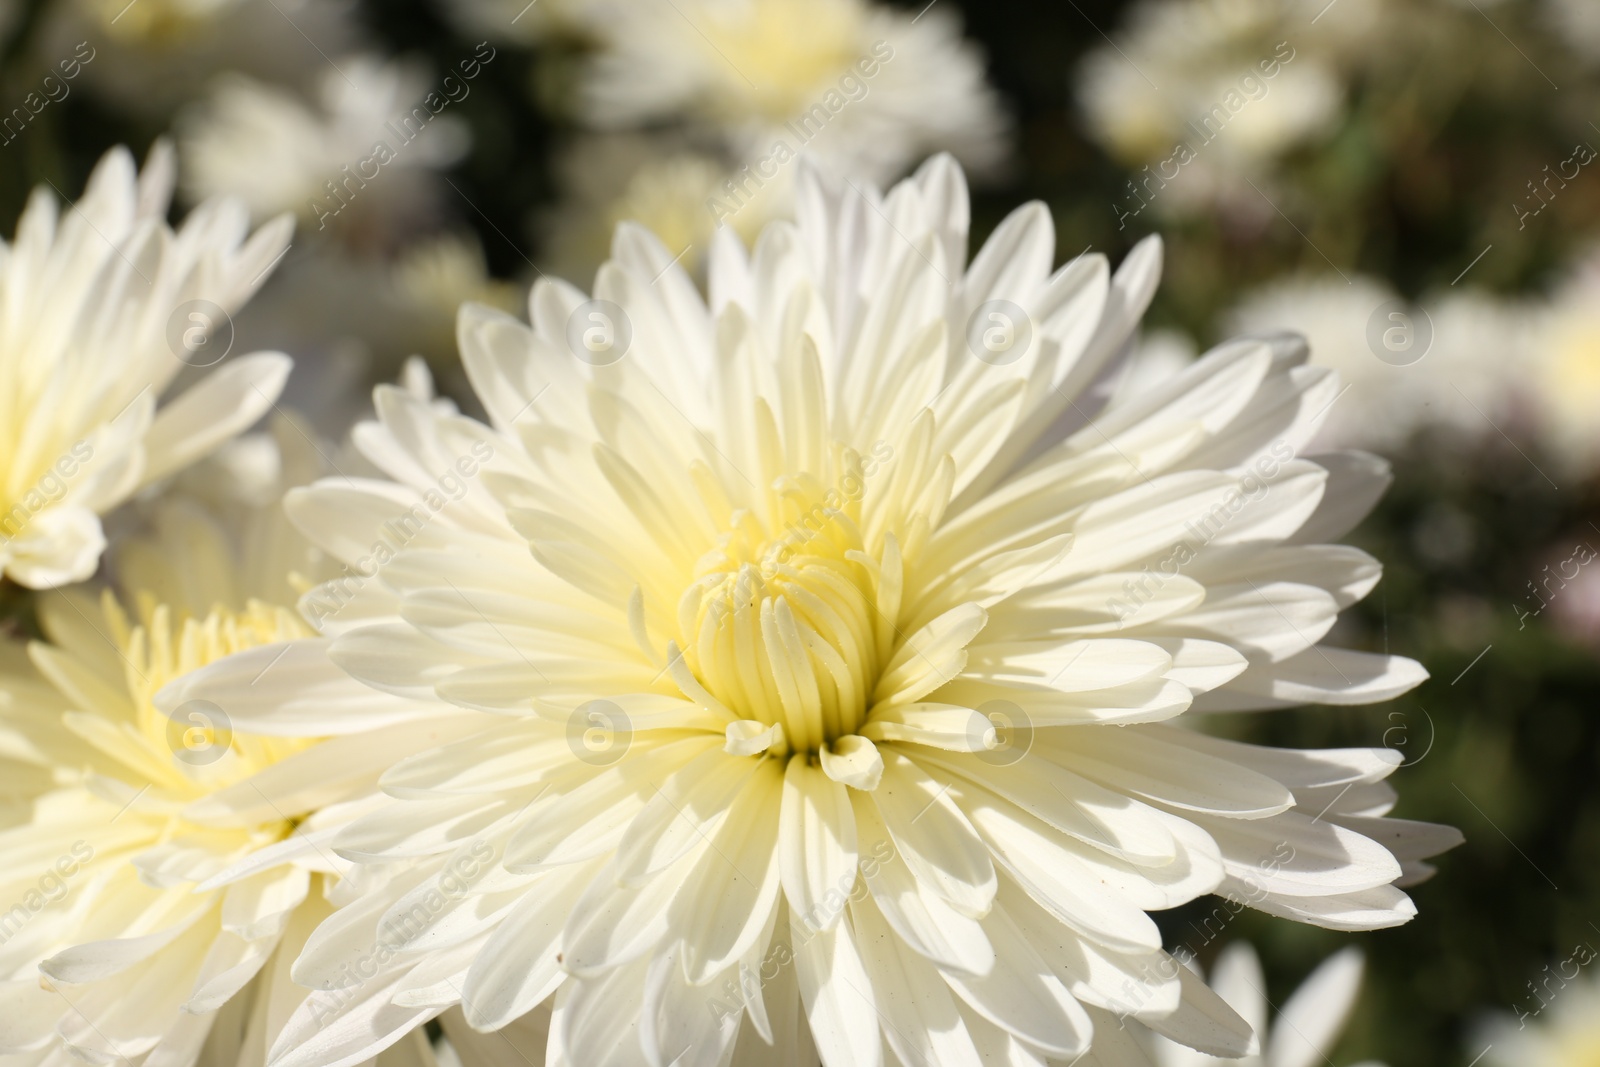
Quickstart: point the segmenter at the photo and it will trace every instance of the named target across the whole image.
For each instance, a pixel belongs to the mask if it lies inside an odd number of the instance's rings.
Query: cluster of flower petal
[[[176,231],[165,222],[174,176],[172,150],[160,142],[140,175],[126,149],[110,151],[95,170],[81,199],[63,213],[50,189],[36,190],[10,244],[0,241],[0,573],[28,587],[46,589],[89,578],[106,546],[99,517],[141,488],[177,472],[251,426],[273,405],[290,371],[288,357],[274,353],[227,356],[233,328],[229,317],[259,285],[287,247],[290,221],[278,218],[252,234],[244,205],[229,199],[208,200],[190,213]],[[182,370],[215,365],[195,385],[163,405],[163,394]]]

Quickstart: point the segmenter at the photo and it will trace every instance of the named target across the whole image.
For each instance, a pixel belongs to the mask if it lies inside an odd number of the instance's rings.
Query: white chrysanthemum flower
[[[1587,0],[1545,0],[1545,13],[1558,37],[1590,63],[1600,63],[1600,8]]]
[[[1474,1046],[1484,1046],[1483,1067],[1585,1067],[1600,1062],[1600,980],[1592,971],[1599,954],[1593,945],[1584,941],[1565,958],[1547,966],[1521,989],[1512,1014],[1497,1013],[1480,1027]]]
[[[1331,447],[1397,448],[1422,426],[1444,426],[1475,436],[1494,435],[1509,413],[1507,379],[1517,369],[1522,330],[1520,314],[1491,295],[1471,289],[1413,303],[1402,300],[1383,281],[1359,275],[1349,281],[1335,276],[1285,279],[1248,295],[1224,320],[1228,330],[1253,332],[1293,328],[1308,337],[1314,363],[1337,370],[1347,391],[1332,408],[1317,443]]]
[[[89,47],[80,53],[82,82],[119,109],[143,112],[165,121],[170,109],[193,97],[218,72],[230,71],[285,84],[297,84],[316,76],[328,64],[325,55],[339,55],[355,45],[357,33],[352,0],[123,0],[64,0],[47,6],[37,54],[49,61],[74,54],[81,41]]]
[[[702,278],[717,225],[730,225],[742,240],[753,241],[767,222],[792,216],[792,183],[787,172],[761,184],[746,181],[744,190],[728,183],[744,178],[738,168],[697,149],[684,137],[631,134],[593,134],[574,141],[560,158],[558,169],[563,198],[547,215],[550,272],[563,277],[590,277],[608,255],[612,234],[623,221],[642,225],[680,256],[691,276]]]
[[[63,213],[49,188],[34,192],[10,245],[0,241],[0,475],[0,572],[28,587],[45,588],[85,579],[93,573],[105,544],[99,517],[142,487],[180,470],[255,423],[278,397],[292,364],[277,352],[228,357],[233,327],[226,317],[244,303],[279,259],[290,235],[289,219],[278,219],[251,235],[243,205],[218,198],[190,213],[176,232],[165,223],[173,173],[170,149],[159,143],[141,175],[126,149],[113,150],[98,165],[81,199]],[[189,390],[157,409],[163,394],[185,367],[212,367]]]
[[[285,211],[300,214],[313,232],[338,224],[347,228],[376,225],[387,215],[416,206],[432,192],[429,173],[457,161],[468,146],[465,124],[445,111],[451,100],[418,68],[365,56],[343,58],[319,76],[314,106],[283,89],[236,75],[220,80],[209,98],[184,114],[179,126],[186,190],[195,198],[222,193],[242,197],[260,217]]]
[[[1533,309],[1530,318],[1529,360],[1520,363],[1515,381],[1529,397],[1536,429],[1544,444],[1561,458],[1568,470],[1585,475],[1600,467],[1600,423],[1594,415],[1600,402],[1600,255],[1595,255],[1573,272],[1550,301]]]
[[[608,19],[597,28],[602,42],[586,83],[586,113],[598,125],[615,128],[677,118],[709,124],[725,132],[734,152],[765,180],[789,167],[801,150],[836,172],[882,182],[898,177],[910,163],[934,150],[950,150],[970,168],[999,164],[1006,151],[1009,124],[985,78],[982,58],[947,10],[934,8],[917,17],[859,0],[686,0],[673,5],[628,5],[625,18]]]
[[[1153,1036],[1155,1063],[1162,1067],[1321,1067],[1332,1062],[1329,1058],[1355,1004],[1360,988],[1364,966],[1362,953],[1356,948],[1345,949],[1325,960],[1285,1003],[1268,1029],[1269,1000],[1259,959],[1250,944],[1241,942],[1229,946],[1218,956],[1210,981],[1210,987],[1258,1032],[1263,1052],[1243,1059],[1216,1059],[1157,1036]],[[1383,1067],[1374,1061],[1367,1061],[1356,1067]]]
[[[325,436],[341,439],[358,420],[371,416],[370,382],[396,377],[408,357],[418,354],[450,376],[452,389],[467,389],[456,355],[454,322],[462,302],[477,302],[512,310],[524,299],[521,287],[491,277],[478,242],[469,235],[442,234],[406,245],[392,261],[356,254],[339,243],[312,243],[289,254],[277,280],[237,320],[240,339],[297,353],[300,359],[280,403],[311,421]]]
[[[494,1031],[553,998],[550,1063],[750,1065],[781,1055],[830,1066],[1071,1059],[1120,1013],[1211,1054],[1240,1055],[1252,1048],[1251,1028],[1168,955],[1148,913],[1220,891],[1270,913],[1343,930],[1403,924],[1415,909],[1396,883],[1428,873],[1416,861],[1456,842],[1454,830],[1390,819],[1392,750],[1277,750],[1211,738],[1176,721],[1183,713],[1384,701],[1425,677],[1414,661],[1321,645],[1339,610],[1372,589],[1380,568],[1362,551],[1330,544],[1363,517],[1389,481],[1384,464],[1364,454],[1301,455],[1338,388],[1293,336],[1237,340],[1110,408],[1099,399],[1158,280],[1159,245],[1147,240],[1113,276],[1098,255],[1053,270],[1054,228],[1042,204],[1019,208],[967,263],[968,196],[960,168],[941,156],[883,198],[801,176],[799,223],[769,226],[750,255],[723,229],[711,261],[709,307],[660,241],[624,225],[591,299],[568,284],[541,280],[531,293],[531,323],[468,307],[459,324],[464,362],[493,425],[439,412],[388,388],[356,442],[394,481],[324,481],[285,505],[313,541],[371,579],[328,583],[301,602],[328,655],[251,686],[277,649],[249,651],[189,676],[162,701],[215,700],[251,731],[292,734],[297,720],[273,705],[312,692],[338,704],[323,728],[358,742],[400,697],[433,703],[439,715],[502,715],[496,729],[398,761],[381,781],[392,802],[340,833],[331,848],[383,876],[312,935],[292,974],[318,991],[288,1023],[272,1057],[278,1067],[354,1065],[425,1020],[458,1005],[474,1028]],[[433,503],[466,455],[495,453],[449,513]],[[488,844],[498,868],[452,897],[450,865]],[[390,925],[421,912],[426,936],[395,940]],[[375,547],[397,522],[415,530],[399,552]]]
[[[184,1067],[205,1054],[219,1065],[259,1064],[284,1021],[309,992],[286,980],[307,935],[339,902],[338,863],[325,846],[330,831],[374,792],[377,773],[397,755],[453,736],[426,729],[320,745],[315,737],[261,737],[236,729],[225,710],[203,702],[183,704],[170,719],[151,700],[164,685],[229,654],[269,644],[286,652],[311,632],[292,607],[298,591],[332,572],[282,515],[281,493],[328,470],[320,450],[297,424],[280,418],[269,436],[241,439],[186,478],[185,488],[149,507],[150,532],[119,541],[112,562],[123,597],[72,590],[46,594],[39,603],[45,634],[20,660],[9,648],[0,682],[0,732],[8,765],[39,781],[27,820],[0,833],[0,897],[22,903],[0,916],[0,1060],[20,1064],[63,1064],[63,1049],[93,1063],[136,1062]]]
[[[1345,91],[1341,57],[1351,37],[1360,37],[1375,19],[1375,6],[1368,0],[1342,6],[1338,27],[1330,22],[1311,37],[1300,31],[1314,10],[1295,0],[1148,0],[1132,9],[1125,33],[1087,55],[1078,75],[1078,98],[1091,134],[1123,163],[1152,168],[1135,176],[1138,193],[1130,192],[1124,210],[1139,210],[1146,200],[1164,214],[1220,201],[1240,210],[1272,211],[1250,184],[1271,183],[1273,165],[1282,154],[1328,133],[1343,114]]]

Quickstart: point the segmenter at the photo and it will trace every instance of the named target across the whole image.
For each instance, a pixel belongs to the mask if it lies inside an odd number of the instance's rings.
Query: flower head
[[[598,125],[615,128],[674,118],[722,132],[735,154],[766,182],[801,151],[840,172],[884,182],[900,175],[910,163],[935,149],[951,151],[973,168],[998,164],[1005,153],[1006,122],[993,92],[985,85],[981,57],[960,35],[958,23],[937,8],[916,18],[857,0],[690,0],[677,6],[629,5],[625,18],[606,20],[596,28],[601,43],[585,87],[585,114]]]
[[[1130,166],[1151,165],[1134,181],[1163,213],[1219,203],[1245,216],[1260,210],[1261,193],[1251,183],[1271,183],[1278,160],[1291,149],[1318,141],[1340,121],[1345,105],[1344,53],[1352,41],[1367,40],[1378,8],[1363,0],[1342,11],[1340,27],[1321,25],[1313,38],[1300,32],[1307,13],[1292,0],[1147,0],[1129,8],[1129,24],[1119,40],[1091,51],[1081,68],[1077,93],[1091,133],[1113,155]]]
[[[163,143],[139,176],[126,149],[108,152],[93,174],[81,199],[63,214],[50,190],[35,191],[11,244],[0,243],[0,432],[0,573],[25,585],[45,589],[91,576],[105,547],[99,517],[143,486],[172,475],[255,423],[277,398],[291,367],[287,357],[277,353],[235,356],[205,373],[192,388],[163,406],[159,399],[185,367],[210,367],[227,357],[233,334],[230,314],[241,306],[275,264],[289,241],[289,220],[278,219],[251,234],[243,205],[220,198],[201,204],[175,232],[165,222],[173,175],[172,154]]]
[[[1395,450],[1423,427],[1445,427],[1469,436],[1493,435],[1495,425],[1508,414],[1506,374],[1523,346],[1522,318],[1514,307],[1490,294],[1473,289],[1428,295],[1418,302],[1406,301],[1378,279],[1357,274],[1352,280],[1335,277],[1287,277],[1249,293],[1225,318],[1229,330],[1259,332],[1292,328],[1308,337],[1313,363],[1337,370],[1347,390],[1329,412],[1317,445]]]
[[[1594,405],[1600,402],[1600,312],[1595,307],[1600,288],[1600,254],[1591,254],[1566,280],[1549,301],[1535,307],[1530,317],[1530,372],[1520,383],[1528,394],[1537,431],[1546,447],[1553,451],[1572,472],[1583,474],[1600,467],[1600,434],[1595,430]]]
[[[62,0],[44,10],[37,54],[43,58],[74,57],[78,63],[63,68],[69,81],[81,73],[84,85],[112,107],[167,122],[173,109],[202,92],[206,83],[224,70],[291,85],[315,77],[326,61],[321,52],[336,55],[353,47],[359,34],[351,0],[136,0]]]
[[[1542,969],[1522,990],[1512,1013],[1497,1013],[1482,1024],[1478,1041],[1486,1047],[1484,1062],[1489,1067],[1589,1067],[1600,1062],[1600,982],[1591,971],[1597,956],[1592,946],[1583,942],[1567,957]]]
[[[259,217],[291,211],[314,223],[313,232],[335,225],[348,227],[413,208],[430,192],[424,179],[430,170],[455,162],[467,148],[467,130],[455,116],[440,113],[449,101],[432,92],[423,71],[401,63],[355,55],[316,78],[317,96],[313,105],[282,89],[238,74],[219,82],[208,99],[187,111],[180,129],[188,193],[197,198],[224,191],[242,198]]]
[[[1364,552],[1329,544],[1361,518],[1388,481],[1384,465],[1364,455],[1301,456],[1338,388],[1288,335],[1238,340],[1107,408],[1102,400],[1157,280],[1159,245],[1142,243],[1114,275],[1097,255],[1053,269],[1053,225],[1041,204],[1019,208],[969,262],[963,173],[942,156],[884,196],[801,174],[799,222],[769,225],[750,254],[724,229],[712,254],[708,305],[666,248],[640,228],[621,226],[592,298],[559,281],[534,286],[530,324],[478,307],[462,311],[461,348],[488,426],[385,388],[356,442],[390,480],[328,480],[290,496],[287,509],[312,539],[362,577],[311,590],[301,608],[330,639],[327,664],[290,680],[334,688],[353,679],[453,718],[488,712],[500,725],[395,762],[381,780],[390,801],[338,834],[333,850],[377,873],[371,890],[312,934],[293,976],[320,991],[287,1025],[272,1055],[278,1067],[357,1062],[418,1023],[457,1006],[475,1029],[497,1030],[552,998],[551,1062],[723,1064],[738,1044],[814,1051],[828,1067],[889,1062],[1072,1059],[1121,1015],[1209,1053],[1236,1056],[1253,1049],[1251,1028],[1166,954],[1149,913],[1216,891],[1265,911],[1341,930],[1397,925],[1415,912],[1395,883],[1426,874],[1418,860],[1455,843],[1453,830],[1386,818],[1397,754],[1379,748],[1305,752],[1220,741],[1190,727],[1184,713],[1382,701],[1424,677],[1413,661],[1322,645],[1338,611],[1372,588],[1379,568]],[[269,700],[241,700],[241,684],[269,655],[262,649],[190,675],[162,699],[248,703],[251,730],[288,730]],[[362,736],[371,718],[329,715],[327,731]],[[464,886],[458,864],[470,858],[492,868]],[[397,939],[390,925],[411,915],[426,929]]]

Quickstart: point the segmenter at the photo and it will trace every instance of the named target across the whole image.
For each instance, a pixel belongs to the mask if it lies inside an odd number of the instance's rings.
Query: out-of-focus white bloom
[[[973,169],[995,165],[1005,155],[1009,128],[995,94],[985,83],[982,56],[961,34],[958,21],[946,8],[931,8],[918,17],[858,0],[682,0],[676,3],[638,5],[601,26],[602,45],[586,80],[586,113],[595,124],[613,128],[681,118],[721,130],[735,155],[769,180],[803,149],[826,168],[861,180],[884,181],[899,175],[910,162],[934,150],[948,150]]]
[[[87,40],[94,49],[94,60],[83,67],[84,81],[118,108],[159,114],[196,94],[219,72],[230,71],[284,84],[300,84],[328,68],[326,56],[345,53],[357,43],[351,0],[135,0],[66,0],[47,6],[45,30],[37,53],[47,64],[72,53],[74,44]]]
[[[370,238],[365,229],[386,227],[398,213],[417,210],[433,192],[430,172],[456,162],[468,147],[466,125],[444,111],[451,101],[418,67],[365,56],[346,57],[316,78],[316,101],[311,105],[289,91],[241,76],[229,76],[218,82],[209,98],[181,115],[179,129],[185,188],[194,199],[222,192],[241,197],[259,217],[289,210],[308,220],[307,229],[314,232],[336,224]]]
[[[1253,1027],[1260,1039],[1262,1053],[1238,1059],[1217,1059],[1152,1034],[1153,1051],[1159,1067],[1322,1067],[1332,1062],[1329,1057],[1357,1000],[1364,968],[1362,954],[1357,948],[1346,948],[1324,961],[1286,1002],[1268,1029],[1269,1000],[1259,959],[1249,943],[1237,942],[1224,949],[1217,959],[1209,986]],[[1382,1067],[1375,1062],[1367,1061],[1357,1067]]]
[[[1520,336],[1520,315],[1491,296],[1469,290],[1406,306],[1382,281],[1359,275],[1349,280],[1331,275],[1287,280],[1266,286],[1247,298],[1224,319],[1228,331],[1259,332],[1293,327],[1308,337],[1313,363],[1337,369],[1346,384],[1318,440],[1323,445],[1393,449],[1424,425],[1445,425],[1475,435],[1496,433],[1490,421],[1500,424],[1507,414],[1506,373],[1512,368]]]
[[[455,336],[456,311],[464,301],[510,310],[524,303],[520,291],[489,276],[481,249],[471,236],[447,234],[426,238],[407,246],[392,260],[355,254],[342,244],[319,243],[297,246],[286,258],[278,279],[237,319],[240,338],[296,353],[296,371],[284,393],[283,404],[308,418],[324,436],[337,439],[370,410],[370,382],[394,378],[407,356],[421,355],[445,376],[458,369]]]
[[[1340,60],[1346,42],[1376,17],[1370,0],[1343,3],[1337,19],[1312,36],[1301,32],[1310,11],[1295,0],[1146,0],[1131,11],[1128,27],[1113,44],[1103,45],[1086,58],[1079,74],[1078,95],[1091,134],[1121,161],[1133,167],[1151,165],[1133,179],[1139,191],[1129,208],[1148,200],[1166,213],[1220,200],[1242,210],[1272,210],[1247,182],[1270,182],[1271,165],[1283,152],[1327,133],[1342,114],[1345,92]]]
[[[81,199],[63,214],[50,189],[35,190],[11,243],[0,245],[0,571],[26,586],[45,589],[91,576],[105,544],[99,517],[144,486],[175,473],[257,422],[280,394],[292,364],[286,356],[270,352],[228,358],[176,399],[158,408],[159,399],[184,368],[209,366],[228,354],[212,352],[233,336],[225,317],[242,305],[269,272],[289,240],[289,220],[281,217],[251,235],[245,207],[235,201],[212,199],[191,212],[175,233],[165,222],[173,175],[171,149],[159,143],[141,175],[125,149],[109,152],[95,170]]]
[[[1527,391],[1535,427],[1542,440],[1574,473],[1586,474],[1600,467],[1600,253],[1578,267],[1550,300],[1536,307],[1531,314],[1526,375],[1518,375],[1518,381]]]
[[[251,650],[190,675],[161,698],[246,706],[235,723],[287,734],[312,693],[340,709],[317,720],[357,744],[401,697],[429,702],[446,723],[491,710],[497,725],[461,743],[417,750],[383,775],[390,800],[329,845],[390,877],[316,931],[293,973],[323,991],[289,1022],[275,1051],[279,1067],[355,1062],[458,1004],[474,1029],[493,1031],[554,997],[549,1059],[558,1063],[811,1064],[1072,1060],[1121,1013],[1218,1056],[1252,1052],[1252,1030],[1166,952],[1149,912],[1219,891],[1266,912],[1340,930],[1399,925],[1416,911],[1399,887],[1427,874],[1420,860],[1460,841],[1453,829],[1389,818],[1396,751],[1270,749],[1212,738],[1182,724],[1182,714],[1389,699],[1425,676],[1413,661],[1322,645],[1339,612],[1379,580],[1376,561],[1336,542],[1380,496],[1388,474],[1372,457],[1304,451],[1338,381],[1291,336],[1239,340],[1109,407],[1093,386],[1114,374],[1157,282],[1160,244],[1148,239],[1114,273],[1099,255],[1054,267],[1054,225],[1042,204],[1019,207],[968,260],[969,197],[961,170],[943,156],[881,198],[801,172],[796,223],[769,225],[750,252],[721,230],[704,299],[668,248],[639,227],[623,226],[595,284],[600,306],[569,284],[541,278],[530,296],[531,323],[471,306],[460,317],[462,354],[490,425],[387,388],[354,440],[390,480],[326,479],[286,501],[292,517],[327,552],[356,566],[383,529],[418,512],[438,516],[353,593],[331,581],[301,601],[329,638],[324,664],[253,682],[275,652]],[[397,945],[383,924],[444,893],[454,858],[488,841],[495,870],[433,912],[426,935]],[[493,452],[448,515],[429,510],[460,457]],[[377,976],[350,967],[377,954],[387,961]]]
[[[1600,1062],[1600,978],[1593,970],[1596,958],[1593,949],[1585,945],[1582,952],[1544,970],[1523,992],[1515,1014],[1497,1013],[1481,1025],[1476,1044],[1489,1046],[1484,1058],[1484,1067],[1589,1067]]]
[[[560,159],[559,170],[564,199],[548,214],[550,271],[562,277],[589,279],[608,254],[618,224],[634,221],[657,234],[692,275],[701,276],[717,225],[729,225],[748,244],[768,221],[792,215],[792,166],[768,183],[745,181],[739,171],[709,153],[699,151],[683,138],[660,135],[600,134],[577,139]]]
[[[1544,0],[1547,16],[1559,38],[1590,62],[1600,63],[1600,5],[1590,0]]]
[[[1193,340],[1181,332],[1172,330],[1153,330],[1140,337],[1136,347],[1126,360],[1121,373],[1111,385],[1109,404],[1124,401],[1158,385],[1194,362],[1198,355],[1198,350]]]
[[[1585,565],[1574,579],[1567,582],[1552,605],[1552,620],[1560,630],[1573,639],[1592,645],[1600,645],[1600,566]],[[1522,599],[1518,604],[1519,610],[1530,602]]]

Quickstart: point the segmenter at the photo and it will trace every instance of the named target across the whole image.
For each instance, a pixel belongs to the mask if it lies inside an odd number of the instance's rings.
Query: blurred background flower
[[[1218,954],[1209,982],[1212,989],[1254,1026],[1261,1043],[1260,1054],[1233,1061],[1210,1057],[1156,1035],[1152,1041],[1159,1067],[1222,1067],[1230,1063],[1242,1067],[1312,1067],[1327,1063],[1359,995],[1364,966],[1360,951],[1349,947],[1322,962],[1268,1019],[1273,1004],[1257,953],[1247,942],[1231,943]],[[1369,1060],[1357,1067],[1383,1067]]]

